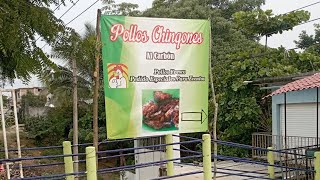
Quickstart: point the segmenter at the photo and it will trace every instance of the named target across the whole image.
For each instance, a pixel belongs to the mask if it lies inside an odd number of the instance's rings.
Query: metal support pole
[[[8,150],[7,142],[6,129],[5,118],[4,113],[3,100],[2,96],[2,92],[0,89],[0,101],[1,115],[3,136],[4,143],[5,155],[5,159],[9,159]],[[5,165],[6,163],[6,168],[7,178],[10,179],[11,179],[10,174],[10,170],[9,165],[6,161]]]
[[[272,147],[268,147],[267,157],[268,163],[270,166],[268,166],[268,171],[269,177],[270,179],[274,179],[275,178],[275,174],[274,165],[273,167],[274,163],[274,156],[273,151],[270,151],[274,149]]]
[[[297,150],[295,148],[293,151],[294,153],[295,167],[296,167],[300,166],[298,164],[297,154]],[[295,176],[297,180],[299,179],[299,170],[295,170]]]
[[[320,152],[315,152],[314,156],[315,156],[314,168],[315,172],[315,180],[320,180]]]
[[[317,117],[316,118],[317,122],[316,123],[316,129],[317,127],[316,132],[317,136],[316,134],[317,137],[316,142],[318,148],[319,144],[318,146],[319,142],[319,89],[317,86],[317,97],[316,95],[317,99],[317,101],[316,99],[317,104],[316,108],[317,107],[316,113]]]
[[[287,149],[288,149],[287,144],[287,97],[285,92],[284,95],[284,120],[285,128],[284,126],[285,130],[284,128],[285,134],[285,149]],[[285,152],[285,165],[286,173],[285,171],[286,177],[287,179],[288,177],[288,167],[287,169],[288,163],[288,157],[287,150]]]
[[[203,134],[202,138],[203,142],[203,148],[202,146],[203,152],[203,166],[204,180],[211,180],[212,178],[212,170],[211,153],[211,139],[210,134]]]
[[[64,157],[64,163],[65,169],[65,173],[68,174],[74,173],[73,164],[72,156],[66,156],[68,157]],[[64,141],[63,144],[63,153],[64,155],[68,155],[72,154],[71,146],[71,142],[69,141]],[[66,180],[74,180],[74,175],[70,175],[72,176],[68,176],[67,175]]]
[[[169,160],[173,159],[173,146],[171,145],[167,145],[166,148],[166,159]],[[174,168],[173,161],[168,161],[167,164],[167,176],[173,176],[174,174]],[[172,144],[173,142],[173,138],[172,134],[169,134],[165,136],[166,144]]]
[[[87,180],[97,180],[97,167],[96,156],[96,152],[95,147],[89,146],[91,147],[86,147],[86,164],[87,176]]]
[[[12,97],[13,103],[14,115],[15,123],[16,137],[17,141],[18,157],[20,158],[22,157],[21,152],[20,136],[19,131],[19,125],[17,113],[17,106],[16,99],[15,90],[12,90]],[[22,161],[19,161],[20,178],[24,178],[23,171]]]

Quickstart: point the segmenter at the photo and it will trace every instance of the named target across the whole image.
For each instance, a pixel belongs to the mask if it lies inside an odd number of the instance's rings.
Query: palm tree
[[[78,35],[74,32],[73,36],[77,36],[73,40],[77,42],[72,43],[78,45],[75,47],[71,42],[73,38],[64,39],[57,42],[53,48],[53,57],[58,58],[67,63],[63,66],[58,66],[54,69],[49,69],[42,74],[40,78],[49,89],[52,94],[54,94],[54,101],[55,106],[63,106],[71,102],[70,98],[72,94],[72,78],[73,80],[72,62],[73,58],[76,62],[77,74],[77,88],[79,100],[80,102],[84,102],[92,99],[92,93],[94,77],[93,74],[94,70],[95,44],[95,30],[93,26],[89,24],[85,24],[85,32],[83,36]]]
[[[48,87],[50,91],[54,94],[55,104],[59,106],[60,105],[70,104],[71,100],[69,97],[73,96],[72,102],[73,104],[73,144],[78,144],[78,107],[79,97],[81,102],[91,99],[92,93],[95,52],[95,29],[89,24],[85,24],[86,31],[82,37],[72,29],[70,29],[62,34],[60,39],[57,40],[53,47],[53,57],[60,58],[66,62],[66,66],[58,66],[55,70],[51,69],[45,74],[41,78]],[[73,153],[78,155],[78,146],[73,146]],[[78,173],[78,163],[75,162],[74,171]],[[74,156],[74,161],[78,161],[78,156]]]

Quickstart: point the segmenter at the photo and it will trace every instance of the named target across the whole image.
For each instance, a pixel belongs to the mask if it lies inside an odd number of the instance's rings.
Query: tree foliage
[[[21,98],[21,102],[23,108],[25,106],[36,107],[44,107],[47,101],[46,96],[42,95],[35,95],[30,92],[27,92],[27,94],[22,96]]]
[[[54,101],[56,105],[70,105],[72,93],[72,77],[73,77],[71,64],[73,59],[77,61],[78,81],[77,85],[78,87],[78,92],[79,100],[83,102],[91,99],[93,86],[93,78],[95,54],[95,29],[89,24],[85,24],[86,29],[85,34],[81,36],[73,30],[69,31],[65,31],[64,38],[58,40],[54,43],[53,48],[53,57],[59,58],[67,63],[65,66],[58,66],[58,68],[49,68],[41,74],[41,80],[48,86],[50,91],[54,94]]]
[[[31,74],[38,74],[44,67],[51,66],[52,62],[48,59],[46,55],[36,44],[37,39],[36,38],[37,35],[44,39],[46,43],[51,43],[56,39],[60,32],[64,31],[65,27],[62,21],[56,18],[53,13],[49,8],[50,5],[58,6],[60,3],[64,3],[65,0],[8,0],[4,0],[0,2],[0,79],[5,80],[12,80],[17,77],[27,81]]]
[[[318,25],[315,36],[308,35],[304,32],[300,36],[300,40],[296,42],[297,46],[304,49],[304,53],[299,53],[292,50],[288,52],[284,47],[266,49],[257,41],[257,37],[279,33],[285,30],[290,30],[295,26],[309,19],[310,15],[307,11],[296,11],[281,15],[273,15],[271,10],[263,11],[260,7],[265,0],[215,0],[211,1],[201,0],[154,0],[151,8],[141,12],[137,10],[138,5],[127,3],[116,4],[113,0],[105,0],[106,5],[104,9],[107,14],[154,17],[193,19],[211,19],[212,47],[211,55],[213,61],[211,65],[219,106],[218,134],[219,139],[247,144],[251,144],[251,133],[257,131],[270,131],[271,112],[270,99],[261,99],[269,92],[260,90],[258,86],[243,84],[247,80],[285,75],[319,69],[320,65],[319,54],[319,46],[314,44],[319,42],[320,33]],[[72,74],[70,70],[70,59],[76,58],[79,71],[79,97],[91,97],[92,92],[95,45],[94,29],[87,26],[87,30],[84,37],[73,31],[66,31],[61,34],[66,39],[59,39],[54,44],[55,56],[66,60],[67,65],[54,70],[49,69],[44,77],[51,90],[64,99],[71,95],[71,86]],[[92,116],[90,105],[85,105],[84,113],[79,114],[80,140],[84,141],[91,140]],[[99,107],[99,127],[105,127],[104,96],[101,88]],[[71,127],[71,117],[65,116],[61,112],[62,126]],[[209,88],[209,117],[213,120],[213,107],[211,93]],[[231,153],[246,156],[249,152],[236,150],[225,151],[225,147],[221,149],[224,153]],[[71,102],[62,105],[70,110]],[[64,136],[70,135],[73,129],[68,129]],[[101,128],[101,132],[106,130]]]
[[[299,40],[295,42],[297,47],[303,49],[303,53],[299,54],[299,62],[300,68],[302,68],[303,72],[314,71],[319,71],[320,67],[320,24],[316,24],[314,25],[315,29],[314,35],[309,35],[304,31],[303,30],[299,36]]]
[[[59,58],[65,62],[66,62],[65,66],[58,66],[58,68],[49,68],[41,75],[41,79],[48,87],[50,91],[54,96],[54,103],[56,107],[46,118],[47,119],[51,118],[56,114],[61,119],[61,123],[54,120],[57,119],[49,120],[48,124],[53,125],[53,123],[59,123],[59,127],[62,124],[68,128],[63,131],[63,134],[58,135],[59,139],[67,138],[72,139],[73,132],[72,125],[72,77],[73,77],[71,64],[73,59],[75,59],[77,63],[78,79],[77,85],[79,101],[78,100],[79,134],[79,142],[83,143],[86,142],[92,142],[93,133],[92,130],[92,100],[94,76],[94,71],[96,48],[95,50],[96,42],[96,33],[94,27],[89,24],[85,24],[85,33],[81,36],[73,30],[64,32],[64,39],[57,39],[53,46],[53,57]],[[99,139],[101,140],[105,139],[106,123],[105,124],[106,119],[104,109],[104,97],[102,88],[100,92],[99,111]],[[60,117],[61,113],[60,111],[65,111],[62,109],[67,109],[71,112],[64,112],[69,115],[67,116]],[[43,134],[44,138],[49,134]],[[102,79],[102,73],[100,73]]]
[[[105,5],[102,9],[103,10],[105,14],[111,15],[115,15],[132,16],[138,16],[142,13],[138,10],[138,4],[128,3],[127,2],[117,3],[113,0],[102,0]]]
[[[249,37],[256,36],[256,35],[261,36],[266,36],[268,37],[278,33],[282,34],[283,31],[291,30],[295,26],[310,19],[310,12],[308,12],[303,10],[290,12],[286,14],[274,15],[271,10],[264,11],[260,9],[250,11],[242,11],[236,12],[233,16],[234,21],[242,32]]]
[[[268,48],[266,52],[264,47],[257,42],[256,38],[252,38],[251,36],[257,37],[263,35],[280,33],[308,20],[311,15],[305,11],[296,11],[281,15],[273,15],[271,10],[264,11],[259,8],[265,2],[262,0],[240,0],[236,1],[224,0],[204,1],[206,0],[154,0],[151,8],[141,12],[141,16],[170,18],[193,19],[211,19],[212,49],[212,71],[214,75],[214,80],[219,106],[218,135],[220,139],[247,144],[251,144],[251,133],[257,131],[270,131],[271,113],[270,99],[262,100],[262,97],[269,92],[260,90],[258,86],[246,85],[242,82],[246,80],[290,74],[302,71],[300,68],[300,57],[296,52],[292,51],[287,52],[284,48],[280,48],[276,49]],[[213,119],[213,105],[210,99],[209,113],[210,119]],[[245,156],[240,150],[232,153],[238,153]],[[211,93],[209,97],[211,100]],[[255,56],[257,54],[261,56]]]
[[[309,52],[314,52],[312,53],[320,54],[320,24],[315,24],[314,26],[315,28],[315,30],[314,34],[316,35],[309,35],[305,32],[307,31],[302,31],[302,32],[299,36],[300,39],[297,41],[295,41],[295,42],[297,46],[298,47],[305,50]]]

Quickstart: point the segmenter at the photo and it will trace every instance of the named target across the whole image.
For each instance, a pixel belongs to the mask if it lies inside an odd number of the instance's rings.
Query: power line
[[[77,0],[66,12],[62,14],[59,18],[60,19],[72,9],[80,0]]]
[[[320,20],[320,17],[310,20],[307,21],[296,25],[295,26],[287,27],[281,29],[271,32],[267,33],[263,35],[258,36],[258,38],[260,38],[264,36],[273,34],[278,32],[281,31],[287,30],[294,27],[302,25],[313,22],[319,20]]]
[[[61,18],[71,10],[79,1],[80,0],[76,0],[78,1],[76,2],[65,12],[64,13],[64,14],[59,17],[59,20],[61,20]],[[54,12],[64,3],[60,3],[54,10],[53,12]],[[40,37],[35,41],[37,42],[41,37]]]
[[[312,3],[301,7],[287,12],[280,15],[285,15],[292,12],[307,8],[308,7],[314,6],[315,5],[320,4],[320,1],[319,1]],[[281,30],[287,30],[291,28],[294,28],[292,27],[286,27],[283,29],[278,30],[271,32],[270,32],[266,34],[258,36],[258,38],[260,38],[264,36],[273,34],[279,32]],[[320,19],[320,18],[316,18],[299,24],[297,25],[295,26],[298,26],[312,22]]]
[[[68,25],[79,17],[93,6],[100,0],[97,0],[93,3],[87,8],[79,14],[66,24],[66,27]],[[41,49],[42,49],[49,44],[45,44]],[[76,1],[78,2],[80,0]]]
[[[304,6],[291,11],[290,11],[286,13],[284,14],[286,14],[296,11],[307,8],[308,7],[310,7],[320,3],[320,1],[317,1],[317,2],[309,4]]]
[[[302,23],[298,25],[297,26],[309,23],[315,21],[320,20],[320,17],[313,19]]]
[[[54,12],[64,3],[62,2],[52,11]],[[41,37],[38,37],[36,41],[37,42]]]
[[[235,61],[239,60],[242,60],[256,58],[261,57],[272,54],[278,53],[278,51],[275,51],[271,52],[267,52],[255,54],[251,54],[249,57],[245,58],[241,58],[229,59],[232,60],[237,60]],[[295,50],[298,49],[302,49],[298,47],[294,47],[296,48],[285,49],[285,51]],[[307,47],[305,48],[308,48],[314,45],[320,45],[320,43],[318,42],[316,43],[314,43],[310,45]]]
[[[96,17],[90,21],[89,22],[90,24],[95,21],[96,21]],[[85,26],[79,30],[79,32],[83,32],[81,31],[84,30]]]
[[[62,1],[54,10],[53,12],[55,12],[63,3]]]
[[[99,0],[96,1],[83,11],[70,21],[65,25],[67,26],[68,25],[80,16],[89,9],[96,4]]]

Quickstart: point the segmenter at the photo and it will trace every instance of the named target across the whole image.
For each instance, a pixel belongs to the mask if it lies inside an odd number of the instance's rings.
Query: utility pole
[[[97,152],[98,150],[98,102],[99,96],[100,80],[99,69],[101,56],[100,55],[101,43],[100,24],[101,11],[99,8],[97,11],[96,34],[96,46],[95,65],[94,78],[95,78],[94,82],[94,87],[93,106],[93,144],[96,150]]]
[[[73,93],[73,154],[78,154],[78,103],[77,84],[77,66],[75,57],[72,57],[72,63],[73,81],[73,87],[72,85]],[[73,157],[74,163],[74,172],[78,172],[79,168],[78,157],[77,155]],[[78,179],[76,175],[75,177],[77,179]]]

